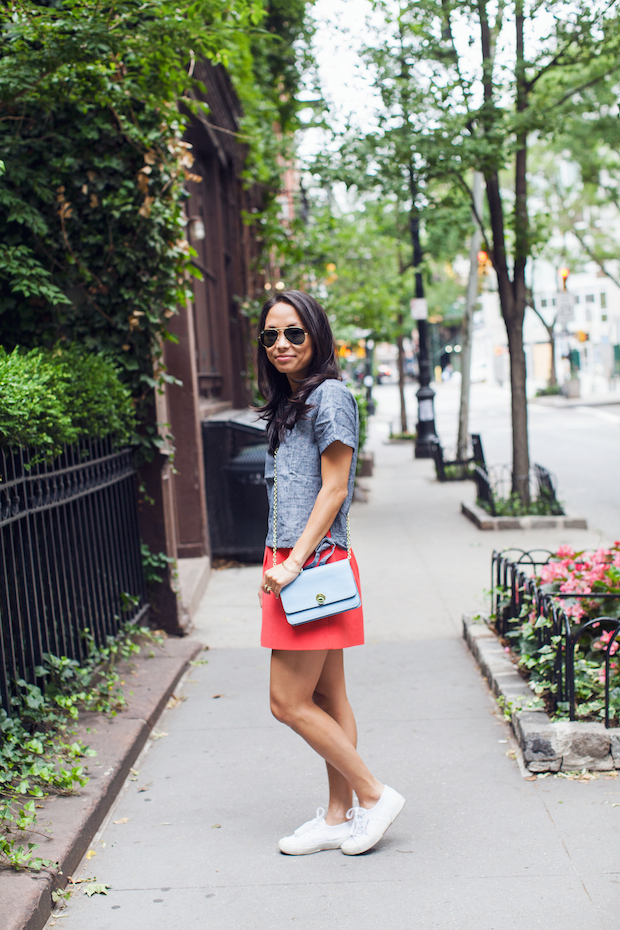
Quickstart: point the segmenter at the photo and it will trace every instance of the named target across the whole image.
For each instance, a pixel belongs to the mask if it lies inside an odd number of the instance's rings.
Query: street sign
[[[416,320],[426,320],[428,316],[428,308],[426,298],[413,298],[410,302],[411,317]]]
[[[556,293],[555,297],[556,313],[556,319],[558,323],[564,323],[575,320],[574,307],[576,300],[575,295],[567,291],[561,291]]]
[[[434,419],[433,403],[431,399],[419,399],[418,411],[419,421],[430,421]]]

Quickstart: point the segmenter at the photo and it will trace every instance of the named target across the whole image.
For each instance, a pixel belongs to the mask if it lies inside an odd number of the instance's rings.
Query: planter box
[[[510,709],[512,726],[522,753],[525,767],[532,773],[584,770],[595,771],[610,771],[620,768],[620,728],[605,728],[602,723],[574,721],[552,722],[544,711],[531,709],[537,697],[519,673],[492,629],[484,622],[475,623],[469,617],[463,616],[463,635],[496,697],[503,698],[505,708]]]
[[[373,473],[374,463],[374,454],[371,452],[362,452],[358,457],[358,477],[371,477]]]
[[[545,516],[531,515],[518,517],[514,516],[500,516],[494,517],[475,503],[469,503],[461,502],[461,512],[481,530],[548,529],[552,528],[571,529],[587,529],[587,519],[568,515],[560,516]]]

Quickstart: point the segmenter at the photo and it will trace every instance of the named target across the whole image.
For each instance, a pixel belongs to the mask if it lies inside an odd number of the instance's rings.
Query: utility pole
[[[475,170],[473,181],[473,202],[475,215],[472,210],[473,228],[470,246],[470,266],[464,319],[462,329],[461,373],[462,377],[461,386],[458,439],[457,448],[457,459],[463,460],[467,459],[469,426],[469,409],[471,378],[471,363],[473,328],[473,313],[477,302],[479,281],[478,277],[478,254],[482,241],[482,235],[476,215],[482,217],[483,195],[483,175]]]

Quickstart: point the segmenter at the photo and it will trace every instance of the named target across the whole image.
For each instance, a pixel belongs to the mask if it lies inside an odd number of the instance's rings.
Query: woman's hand
[[[265,571],[259,593],[259,599],[262,605],[262,595],[272,593],[278,598],[283,587],[291,583],[298,576],[298,571],[294,569],[289,569],[283,563],[279,563],[274,567],[270,568]]]

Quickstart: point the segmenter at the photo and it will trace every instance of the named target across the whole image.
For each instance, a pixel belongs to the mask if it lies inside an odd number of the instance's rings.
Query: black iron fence
[[[488,466],[483,463],[475,465],[473,476],[477,486],[477,499],[485,505],[493,517],[497,515],[496,500],[501,499],[507,499],[512,491],[512,470],[510,465],[503,465]],[[547,514],[559,516],[565,515],[563,508],[556,496],[556,480],[549,470],[535,463],[529,472],[530,499],[544,506],[544,510]]]
[[[8,710],[13,683],[20,678],[34,684],[44,652],[80,660],[86,656],[89,647],[83,632],[87,629],[99,646],[107,636],[116,634],[123,622],[142,619],[148,609],[137,522],[136,479],[130,450],[115,451],[110,440],[84,441],[69,447],[51,465],[37,460],[36,450],[0,450],[0,703]]]
[[[494,551],[492,555],[491,587],[492,609],[496,631],[505,638],[525,621],[522,612],[524,605],[535,612],[535,617],[544,617],[547,622],[536,627],[537,645],[539,650],[546,646],[552,657],[551,681],[555,691],[549,695],[555,711],[560,703],[568,704],[570,721],[576,719],[575,671],[575,648],[583,634],[595,627],[610,634],[605,651],[604,721],[607,728],[610,721],[610,662],[615,642],[620,639],[620,618],[605,616],[603,612],[605,600],[611,599],[618,600],[618,594],[597,592],[593,594],[546,592],[536,583],[537,570],[553,558],[553,553],[544,549],[527,551],[512,549],[502,552]],[[581,624],[573,624],[558,602],[568,598],[601,601],[601,616],[590,619]]]

